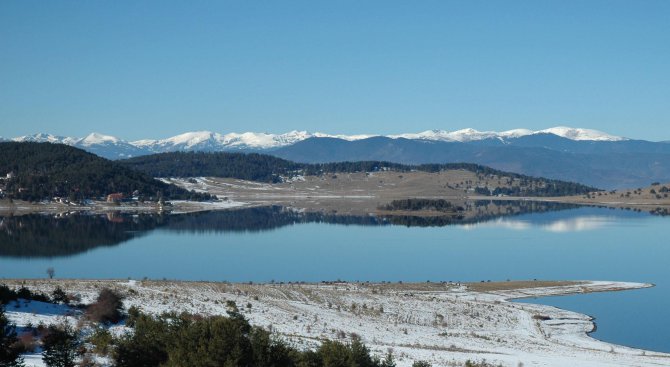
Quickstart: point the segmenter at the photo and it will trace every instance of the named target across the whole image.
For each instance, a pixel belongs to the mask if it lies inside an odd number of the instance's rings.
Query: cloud
[[[535,222],[528,220],[524,220],[505,218],[501,218],[491,221],[480,223],[467,225],[463,227],[466,230],[489,227],[510,229],[513,230],[526,230],[534,228],[538,228],[550,232],[562,233],[563,232],[575,232],[593,230],[605,227],[607,223],[612,222],[612,217],[606,216],[581,216],[568,219],[559,219],[551,221]]]

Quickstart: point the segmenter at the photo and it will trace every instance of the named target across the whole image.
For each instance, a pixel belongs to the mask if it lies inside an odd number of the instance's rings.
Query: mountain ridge
[[[177,152],[181,151],[263,153],[303,163],[380,160],[406,164],[451,163],[470,162],[517,173],[578,182],[593,186],[611,189],[643,187],[654,181],[670,181],[670,144],[625,138],[590,129],[562,127],[540,130],[517,129],[498,132],[463,129],[454,131],[432,130],[416,133],[388,135],[338,135],[294,130],[284,134],[255,133],[251,132],[222,134],[209,131],[194,131],[163,139],[145,139],[130,142],[111,136],[93,132],[82,139],[45,134],[38,134],[10,139],[16,141],[35,141],[67,144],[109,159],[124,159],[159,153]]]
[[[551,141],[537,140],[509,144],[484,142],[460,143],[403,139],[392,139],[381,137],[349,142],[330,138],[312,138],[271,152],[272,155],[297,162],[314,163],[367,160],[383,160],[406,164],[452,163],[463,162],[475,163],[506,171],[577,182],[602,188],[611,189],[643,187],[654,181],[666,181],[670,179],[670,148],[669,144],[638,141],[614,142],[572,142],[578,146],[571,146],[569,140],[561,138],[550,138]]]
[[[632,140],[627,138],[612,135],[597,130],[559,126],[542,130],[516,129],[499,132],[491,131],[480,131],[470,128],[452,131],[442,130],[429,130],[417,133],[408,133],[384,135],[380,134],[361,134],[357,135],[331,134],[295,130],[280,134],[251,132],[223,134],[209,131],[193,131],[162,139],[143,139],[130,141],[95,132],[81,138],[60,136],[44,133],[15,137],[7,140],[18,142],[45,142],[66,144],[91,151],[106,158],[116,159],[148,154],[178,151],[200,151],[269,150],[281,148],[312,138],[333,138],[349,141],[355,141],[378,137],[387,137],[393,139],[401,139],[453,142],[471,142],[494,139],[502,141],[535,135],[550,134],[575,141],[606,141],[611,142]]]

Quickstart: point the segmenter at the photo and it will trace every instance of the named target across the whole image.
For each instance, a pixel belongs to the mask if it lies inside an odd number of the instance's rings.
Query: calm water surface
[[[656,288],[632,291],[546,298],[529,300],[582,312],[596,317],[598,329],[594,336],[603,340],[670,353],[670,249],[667,238],[670,218],[629,211],[594,208],[582,208],[497,217],[457,223],[410,223],[414,225],[438,224],[442,226],[408,226],[370,217],[334,217],[298,214],[275,208],[178,216],[135,216],[128,217],[74,216],[58,219],[39,216],[0,218],[0,278],[43,278],[48,267],[54,267],[58,278],[162,278],[188,280],[271,281],[369,280],[374,281],[468,281],[522,279],[562,279],[615,280],[655,283]]]

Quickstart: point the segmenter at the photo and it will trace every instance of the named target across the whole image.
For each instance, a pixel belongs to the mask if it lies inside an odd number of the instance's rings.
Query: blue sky
[[[502,130],[522,127],[540,129],[558,125],[595,128],[619,135],[652,140],[670,140],[670,1],[539,1],[247,1],[54,1],[0,1],[0,136],[9,137],[40,132],[80,137],[94,130],[131,140],[148,137],[161,138],[192,130],[285,132],[293,129],[336,133],[394,133],[471,127],[481,130]]]

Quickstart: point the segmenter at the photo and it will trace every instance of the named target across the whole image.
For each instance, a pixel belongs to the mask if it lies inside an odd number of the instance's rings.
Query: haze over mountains
[[[379,160],[408,164],[465,162],[481,164],[498,169],[530,175],[574,181],[607,189],[646,186],[653,181],[670,181],[670,144],[625,138],[590,129],[556,127],[537,131],[518,129],[501,132],[481,131],[466,129],[455,131],[438,130],[392,135],[335,135],[302,131],[293,131],[283,134],[253,133],[255,132],[222,134],[207,131],[189,132],[166,139],[150,139],[127,141],[95,132],[83,138],[64,137],[42,134],[18,137],[10,140],[61,143],[80,148],[110,159],[119,159],[150,154],[179,151],[197,151],[210,152],[223,151],[260,152],[299,162],[316,163],[339,161]]]

